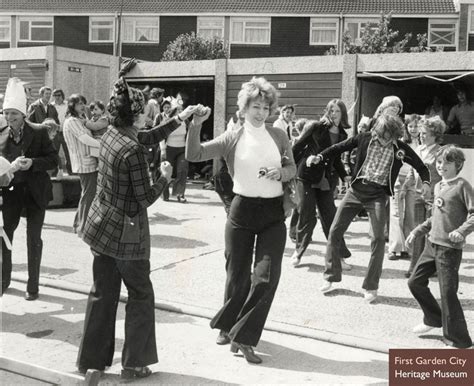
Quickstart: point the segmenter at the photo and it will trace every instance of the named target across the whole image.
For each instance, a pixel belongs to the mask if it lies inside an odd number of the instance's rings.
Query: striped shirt
[[[379,140],[378,137],[374,135],[371,140],[368,147],[367,155],[358,178],[367,180],[383,186],[388,186],[389,182],[388,180],[394,155],[393,144],[391,140],[387,145],[383,145]]]
[[[88,130],[78,118],[69,116],[64,122],[63,133],[69,152],[71,161],[72,171],[75,173],[80,173],[82,174],[94,172],[98,170],[98,159],[90,155],[90,147],[78,138],[84,135],[91,136],[90,140],[98,143],[99,142],[93,139],[90,130]]]

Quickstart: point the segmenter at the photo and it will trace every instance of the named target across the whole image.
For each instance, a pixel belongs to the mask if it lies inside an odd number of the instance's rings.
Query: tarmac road
[[[385,261],[377,302],[371,305],[364,303],[361,287],[369,257],[368,221],[357,221],[352,224],[346,235],[346,242],[353,255],[351,261],[354,266],[352,270],[343,274],[343,280],[334,291],[326,295],[321,294],[317,289],[321,285],[324,262],[325,240],[319,223],[313,235],[313,242],[304,256],[300,267],[296,269],[289,265],[293,244],[288,239],[281,280],[268,321],[301,335],[315,334],[352,345],[354,341],[366,343],[361,347],[370,347],[382,351],[397,347],[415,347],[433,348],[442,347],[441,334],[437,331],[420,339],[411,332],[411,328],[422,321],[422,313],[408,290],[404,274],[409,264],[408,260]],[[149,209],[151,231],[152,255],[151,262],[156,301],[185,309],[198,310],[197,315],[211,315],[222,305],[225,276],[223,249],[225,212],[215,192],[202,189],[199,184],[188,184],[188,203],[164,202],[160,199]],[[89,287],[92,282],[91,268],[92,258],[88,247],[71,230],[75,210],[71,209],[47,210],[43,234],[44,246],[41,277],[54,281],[71,283]],[[474,326],[474,239],[471,235],[465,248],[460,273],[459,296],[463,305],[468,326]],[[16,277],[25,278],[27,273],[26,256],[25,223],[23,218],[14,239],[13,268]],[[435,295],[439,293],[437,280],[433,279],[431,286]]]

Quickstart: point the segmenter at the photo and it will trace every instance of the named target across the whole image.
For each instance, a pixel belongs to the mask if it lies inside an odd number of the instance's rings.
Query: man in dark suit
[[[28,281],[25,300],[37,300],[39,290],[39,275],[43,244],[41,237],[41,233],[47,205],[52,198],[52,186],[47,170],[55,168],[58,163],[58,155],[49,137],[46,129],[33,128],[25,122],[26,110],[26,96],[22,84],[17,78],[9,79],[4,106],[4,113],[9,125],[9,135],[2,153],[6,159],[19,165],[19,169],[15,173],[9,185],[2,188],[3,206],[2,210],[4,229],[7,236],[11,241],[18,225],[22,212],[26,213],[27,227]],[[10,285],[12,267],[11,252],[2,240],[2,294]]]
[[[51,88],[47,86],[44,86],[39,89],[40,98],[31,104],[28,110],[27,118],[32,122],[37,123],[43,123],[45,119],[50,118],[54,119],[57,124],[60,124],[57,111],[55,107],[49,102],[52,94]]]

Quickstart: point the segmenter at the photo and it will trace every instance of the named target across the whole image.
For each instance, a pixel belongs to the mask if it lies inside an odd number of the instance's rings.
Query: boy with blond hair
[[[434,200],[431,217],[414,229],[406,239],[407,247],[418,237],[428,233],[428,241],[422,254],[408,282],[410,290],[422,309],[424,316],[423,323],[415,327],[413,331],[418,334],[423,334],[435,328],[443,327],[444,340],[447,345],[459,348],[467,348],[472,346],[463,311],[457,295],[459,283],[459,277],[458,273],[462,257],[462,252],[467,235],[474,230],[474,192],[470,183],[458,175],[462,168],[465,160],[464,153],[453,145],[445,145],[437,152],[436,169],[442,180],[436,184],[434,192]],[[428,287],[429,278],[437,271],[440,289],[441,301],[441,308]]]

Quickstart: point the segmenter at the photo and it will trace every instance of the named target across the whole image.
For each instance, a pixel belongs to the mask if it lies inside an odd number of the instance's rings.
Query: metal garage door
[[[296,104],[296,114],[297,118],[306,118],[317,119],[324,113],[324,109],[330,99],[341,97],[342,73],[306,73],[304,74],[276,74],[264,75],[265,78],[278,88],[281,94],[279,105],[290,104]],[[227,120],[234,114],[237,109],[237,95],[241,88],[242,83],[249,81],[253,75],[233,75],[228,77],[226,114]],[[268,121],[274,121],[278,116],[271,116]]]
[[[32,91],[32,96],[35,100],[38,96],[38,92],[40,87],[44,86],[45,78],[45,73],[47,66],[47,62],[44,60],[30,60],[26,61],[5,61],[0,63],[0,92],[4,94],[7,83],[9,77],[18,77],[23,81],[28,83],[28,87],[31,87]]]

